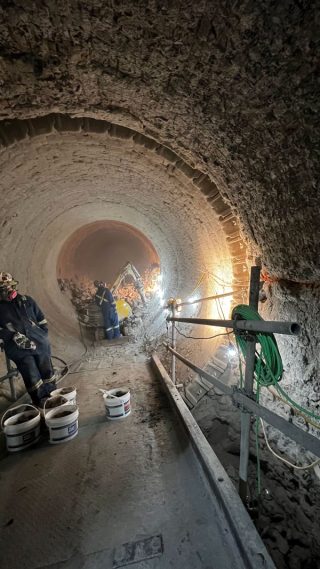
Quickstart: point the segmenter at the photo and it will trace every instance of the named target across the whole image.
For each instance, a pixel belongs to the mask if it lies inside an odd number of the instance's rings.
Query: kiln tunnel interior
[[[319,209],[319,101],[317,24],[319,20],[319,3],[293,0],[285,2],[100,2],[24,2],[13,0],[1,3],[0,34],[0,167],[1,173],[0,270],[11,272],[20,283],[20,292],[34,296],[46,315],[54,354],[76,362],[84,351],[74,306],[59,288],[57,270],[74,275],[103,239],[85,232],[101,223],[128,224],[153,245],[161,262],[163,298],[203,297],[242,287],[248,283],[248,270],[258,256],[262,265],[264,303],[258,310],[266,320],[298,321],[302,329],[300,337],[277,337],[284,368],[281,384],[293,399],[319,416],[320,404],[320,277],[318,215]],[[297,472],[273,461],[261,438],[263,486],[268,490],[259,524],[279,569],[312,569],[319,566],[319,494],[312,469]],[[221,396],[209,393],[197,407],[200,425],[234,477],[239,443],[239,424],[235,417],[237,410]],[[218,356],[210,342],[178,337],[179,351],[201,366]],[[300,428],[311,431],[315,426],[265,389],[265,404]],[[310,461],[295,444],[268,428],[272,445],[300,467]],[[163,310],[157,297],[145,329],[153,347],[166,331]],[[210,303],[186,307],[183,316],[227,317],[229,308],[240,301],[234,297],[222,301],[223,314],[214,314]],[[182,326],[181,331],[197,337],[208,337],[212,331]],[[260,446],[251,440],[251,480],[255,480],[255,452]],[[176,375],[188,384],[186,368]],[[75,247],[81,236],[83,249]],[[16,522],[4,530],[15,531]]]
[[[132,263],[142,277],[147,270],[160,265],[160,260],[156,251],[149,239],[136,229],[128,224],[105,220],[91,223],[77,230],[67,239],[60,252],[57,264],[57,279],[71,279],[77,282],[84,280],[92,281],[99,280],[107,283],[111,286],[120,272],[123,266],[128,262]]]
[[[68,296],[61,293],[57,279],[87,272],[89,277],[110,281],[125,262],[130,260],[142,272],[147,265],[161,264],[162,281],[161,298],[177,297],[187,299],[195,289],[199,297],[229,290],[233,279],[232,256],[240,247],[238,241],[229,245],[225,227],[233,235],[235,231],[233,220],[222,225],[218,214],[226,209],[215,186],[211,186],[201,174],[181,163],[175,168],[178,157],[167,153],[161,146],[134,139],[134,133],[128,129],[109,128],[107,123],[76,119],[72,120],[53,119],[50,115],[38,133],[34,122],[29,124],[31,136],[16,138],[3,148],[0,155],[2,183],[6,188],[3,204],[6,216],[1,229],[2,245],[2,267],[14,274],[20,283],[20,290],[36,298],[48,319],[51,339],[55,353],[69,360],[83,352],[77,316]],[[166,332],[164,315],[159,296],[152,306],[152,315],[146,324],[146,334],[155,341]],[[194,351],[197,362],[202,364],[208,355],[209,345],[198,347],[193,344],[190,354]],[[192,308],[192,314],[211,315],[210,306]],[[242,265],[237,263],[237,284],[241,277]],[[209,200],[213,195],[218,209],[214,210]],[[22,132],[22,121],[17,121],[16,131]]]

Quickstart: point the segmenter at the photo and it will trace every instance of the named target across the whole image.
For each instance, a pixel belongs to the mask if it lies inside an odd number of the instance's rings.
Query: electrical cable
[[[217,301],[218,312],[219,314],[221,319],[226,320],[226,318],[224,310],[221,302],[219,298],[215,300]],[[230,338],[228,338],[228,344],[229,348],[232,348],[233,346],[232,341],[231,343]]]
[[[52,355],[51,358],[61,362],[64,366],[64,368],[60,371],[63,371],[63,369],[67,369],[65,373],[61,373],[61,376],[57,382],[58,383],[68,375],[75,372],[71,372],[71,367],[77,363],[81,362],[88,351],[88,347],[85,342],[84,339],[82,330],[80,322],[78,319],[80,332],[81,341],[85,348],[85,350],[81,355],[80,357],[73,361],[68,363],[61,358],[57,356]]]
[[[189,293],[189,298],[193,296],[194,294],[200,287],[204,281],[209,279],[210,277],[220,288],[221,286],[225,287],[229,287],[229,288],[238,283],[239,284],[243,286],[243,281],[242,281],[238,279],[233,279],[232,282],[227,282],[222,278],[205,268],[203,272],[201,274],[194,288],[190,294]]]
[[[202,340],[212,339],[220,336],[224,336],[228,335],[233,334],[233,331],[217,334],[214,335],[209,337],[196,337],[187,335],[183,333],[179,330],[177,326],[175,326],[176,331],[182,336],[189,339]]]
[[[192,296],[200,287],[205,277],[206,276],[204,272],[200,275],[200,276],[196,284],[196,285],[190,294],[189,297],[193,297]]]
[[[229,281],[229,282],[226,281],[222,278],[208,270],[207,271],[207,275],[209,276],[216,282],[220,285],[229,287],[233,285],[234,284],[238,283],[241,285],[243,285],[243,281],[239,279],[232,279],[232,282]]]
[[[221,299],[216,299],[217,304],[217,308],[218,314],[220,318],[220,319],[224,320],[226,319],[224,314],[220,300]]]
[[[262,386],[276,385],[281,379],[283,372],[282,360],[278,348],[277,343],[273,334],[268,334],[256,333],[256,340],[259,345],[260,343],[260,353],[256,349],[255,369],[254,373],[259,389]],[[232,316],[233,320],[239,319],[248,320],[263,320],[258,313],[247,305],[239,305],[233,309]],[[246,335],[236,331],[235,335],[237,343],[245,359],[246,356],[247,346]]]
[[[276,384],[275,386],[277,390],[287,401],[291,406],[299,411],[304,414],[311,417],[316,420],[320,421],[320,415],[318,415],[311,411],[305,408],[300,405],[289,396],[280,386]]]
[[[69,364],[66,362],[61,358],[57,356],[52,355],[51,358],[54,359],[58,360],[59,361],[63,364],[64,364],[65,367],[69,367]]]
[[[85,356],[88,352],[88,347],[85,342],[84,340],[83,333],[81,325],[79,318],[78,320],[80,333],[81,341],[85,348],[85,351],[76,359],[71,362],[67,363],[66,364],[70,370],[72,366],[82,361]],[[68,371],[67,373],[69,374],[70,372]]]
[[[297,470],[306,470],[312,468],[317,465],[320,461],[320,458],[319,458],[313,462],[305,466],[299,466],[295,465],[286,459],[285,459],[276,453],[271,447],[268,440],[263,420],[260,417],[260,422],[262,426],[263,431],[265,440],[267,447],[272,454],[277,458],[289,466]]]
[[[256,333],[256,342],[261,346],[256,349],[255,356],[254,375],[257,384],[256,397],[256,401],[259,402],[261,387],[267,387],[274,386],[286,400],[288,404],[299,411],[316,420],[320,420],[320,416],[304,408],[296,402],[278,385],[283,375],[283,366],[277,343],[273,334],[268,334]],[[238,305],[233,309],[232,316],[233,320],[239,319],[250,320],[262,320],[261,316],[253,309],[246,305]],[[243,378],[241,356],[241,352],[245,359],[247,351],[247,335],[236,330],[235,334],[239,357],[240,383],[240,387],[243,388]],[[260,422],[257,416],[256,418],[255,432],[256,436],[257,472],[257,486],[258,494],[260,494],[261,485],[260,480],[260,468],[259,445],[259,428]]]
[[[273,395],[272,396],[278,399],[290,407],[294,412],[295,413],[300,416],[304,419],[306,423],[312,426],[317,429],[320,429],[320,424],[318,424],[311,420],[300,411],[297,409],[292,407],[287,400],[283,398],[279,395],[272,391],[270,387],[268,387],[269,392]]]
[[[57,371],[59,371],[61,375],[60,376],[56,381],[56,383],[58,383],[63,379],[67,377],[68,374],[69,376],[70,371],[70,367],[68,363],[66,362],[61,358],[57,356],[51,355],[51,359],[52,359],[56,360],[60,362],[65,366]]]
[[[256,336],[257,341],[260,345],[260,352],[256,351],[255,371],[254,373],[257,384],[257,395],[259,395],[260,388],[263,386],[265,387],[274,386],[277,390],[290,404],[294,408],[320,422],[320,416],[309,410],[304,408],[290,397],[279,385],[283,372],[283,366],[277,343],[273,334],[267,334],[257,333]],[[247,320],[263,320],[257,312],[248,306],[244,305],[239,305],[233,309],[232,316],[233,319],[239,318]],[[236,340],[243,355],[245,358],[247,344],[246,335],[236,332]]]

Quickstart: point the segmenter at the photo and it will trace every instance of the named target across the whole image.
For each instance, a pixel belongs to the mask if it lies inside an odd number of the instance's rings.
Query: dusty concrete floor
[[[45,440],[36,447],[20,454],[8,456],[1,461],[0,493],[1,497],[0,532],[1,569],[38,569],[46,567],[53,569],[105,569],[126,566],[128,562],[115,562],[124,556],[122,545],[154,536],[162,536],[163,552],[152,559],[135,563],[135,569],[180,567],[196,569],[243,568],[242,562],[233,555],[233,545],[224,520],[208,488],[186,437],[178,425],[166,399],[152,375],[142,354],[118,357],[113,366],[101,351],[84,361],[75,375],[70,375],[64,383],[77,385],[80,410],[80,433],[72,442],[52,447]],[[122,422],[106,422],[100,387],[124,385],[128,385],[132,392],[133,413]]]

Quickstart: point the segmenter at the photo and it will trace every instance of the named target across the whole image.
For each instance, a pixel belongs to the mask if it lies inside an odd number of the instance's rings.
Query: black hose
[[[52,359],[56,360],[62,363],[64,367],[62,368],[61,369],[61,374],[59,380],[60,381],[66,377],[69,373],[69,366],[62,358],[52,355],[51,358]]]
[[[69,365],[64,360],[59,357],[52,355],[51,358],[59,361],[64,364],[65,367],[69,367]]]

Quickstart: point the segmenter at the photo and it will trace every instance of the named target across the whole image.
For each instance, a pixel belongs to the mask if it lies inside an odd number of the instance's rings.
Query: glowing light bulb
[[[231,345],[230,345],[227,350],[227,352],[230,357],[234,357],[237,353],[237,351],[235,347]]]

